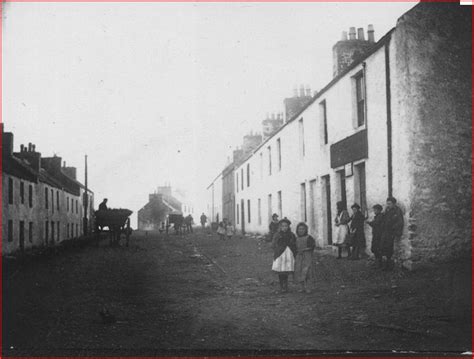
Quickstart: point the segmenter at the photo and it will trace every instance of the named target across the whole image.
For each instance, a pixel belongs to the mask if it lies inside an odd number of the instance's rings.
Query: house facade
[[[234,171],[241,180],[235,192],[235,222],[241,231],[266,233],[272,212],[288,218],[294,223],[307,222],[319,246],[331,245],[337,201],[342,201],[350,207],[354,202],[360,204],[364,213],[376,204],[384,204],[388,195],[396,197],[405,217],[405,229],[397,251],[399,260],[410,269],[417,262],[434,258],[439,259],[470,252],[471,180],[470,168],[471,122],[471,19],[469,11],[455,4],[420,3],[400,18],[396,27],[375,43],[373,29],[369,27],[367,41],[359,28],[357,40],[354,35],[334,46],[334,79],[314,96],[309,103],[247,157]],[[366,226],[367,249],[371,242],[371,230]],[[354,52],[350,50],[350,40],[354,41]]]
[[[86,234],[90,233],[94,201],[93,193],[76,180],[76,169],[72,167],[61,166],[61,157],[41,158],[41,154],[37,152],[34,145],[29,143],[28,147],[21,145],[20,152],[13,153],[13,133],[4,133],[2,128],[2,254],[8,254],[34,247],[53,246],[64,240],[77,238]],[[87,193],[88,207],[83,204]],[[84,218],[88,220],[84,227]]]

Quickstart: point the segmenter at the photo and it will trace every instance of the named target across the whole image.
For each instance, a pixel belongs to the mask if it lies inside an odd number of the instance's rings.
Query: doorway
[[[241,228],[242,234],[245,234],[245,212],[244,203],[244,199],[241,199]]]
[[[332,212],[331,197],[331,192],[330,177],[331,176],[327,175],[322,177],[322,204],[324,205],[323,212],[323,223],[325,227],[325,232],[327,235],[327,244],[330,245],[332,244],[332,217],[331,210]]]

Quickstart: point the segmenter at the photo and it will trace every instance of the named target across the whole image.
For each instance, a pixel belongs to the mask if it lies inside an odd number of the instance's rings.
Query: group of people
[[[219,222],[217,230],[217,234],[218,234],[220,240],[225,240],[226,238],[230,240],[235,233],[235,228],[232,224],[232,222],[225,218],[224,217],[223,221]]]
[[[375,257],[376,261],[376,266],[385,270],[389,270],[393,268],[393,262],[392,258],[394,250],[394,243],[401,237],[404,225],[403,214],[394,197],[388,197],[386,201],[386,208],[384,212],[381,205],[377,204],[372,207],[374,214],[373,220],[369,220],[367,215],[364,216],[361,211],[361,207],[355,202],[351,207],[352,215],[349,214],[343,202],[337,202],[337,215],[335,219],[336,231],[336,235],[333,244],[338,247],[338,259],[342,258],[342,251],[346,247],[348,259],[358,260],[366,245],[366,241],[364,229],[365,222],[372,227],[372,241],[371,250]]]
[[[294,274],[294,280],[301,285],[300,292],[311,293],[310,282],[313,278],[314,274],[313,261],[313,254],[315,247],[315,241],[313,237],[308,234],[308,226],[303,222],[299,223],[296,228],[296,236],[290,229],[291,222],[286,217],[278,221],[278,214],[273,214],[269,227],[274,255],[273,260],[272,270],[278,273],[280,288],[280,292],[284,293],[288,292],[288,280],[289,274]]]
[[[371,248],[376,260],[376,266],[385,270],[393,269],[394,242],[401,237],[404,225],[403,214],[394,197],[387,197],[385,212],[381,205],[377,204],[372,207],[374,214],[373,219],[369,220],[367,215],[362,214],[360,205],[355,203],[351,206],[352,214],[350,216],[343,201],[337,202],[337,215],[335,219],[336,235],[333,243],[338,249],[338,259],[342,258],[342,252],[345,247],[347,251],[347,258],[355,260],[359,259],[364,250],[366,243],[364,228],[365,222],[372,227],[372,243]],[[273,261],[272,270],[278,274],[281,294],[288,291],[288,278],[290,274],[294,274],[294,280],[301,285],[301,291],[309,293],[311,281],[314,277],[313,254],[315,247],[315,239],[308,234],[308,226],[303,221],[296,226],[296,236],[290,229],[291,222],[286,218],[279,220],[277,214],[273,214],[269,227],[269,238],[272,242],[273,254]]]

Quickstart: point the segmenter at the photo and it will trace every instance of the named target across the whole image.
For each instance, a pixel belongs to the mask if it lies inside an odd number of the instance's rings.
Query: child
[[[229,239],[230,240],[235,233],[235,229],[230,220],[227,224],[226,229],[226,233],[227,239]]]
[[[219,222],[218,228],[217,231],[218,236],[219,234],[219,239],[221,240],[225,240],[226,230],[225,226],[223,222]]]
[[[372,237],[371,252],[375,255],[376,263],[377,268],[382,268],[381,242],[382,237],[383,225],[383,215],[382,211],[383,209],[381,205],[377,204],[373,206],[374,216],[373,221],[366,221],[372,228]]]
[[[272,268],[272,270],[278,273],[281,291],[282,294],[288,292],[288,274],[294,272],[294,257],[296,253],[296,236],[291,232],[290,227],[291,222],[286,218],[279,221],[279,231],[274,235],[272,244],[274,253],[274,258]]]
[[[302,284],[302,288],[300,292],[310,293],[309,285],[309,280],[312,279],[313,271],[313,253],[315,246],[315,240],[308,233],[308,226],[302,222],[297,225],[296,232],[297,236],[296,241],[297,252],[295,260],[295,281]]]
[[[337,211],[337,215],[335,219],[336,230],[336,234],[333,243],[338,249],[338,255],[337,259],[342,259],[342,250],[345,246],[347,249],[347,258],[350,258],[351,256],[350,246],[347,243],[349,232],[348,224],[350,220],[350,217],[347,211],[346,206],[341,200],[336,203]]]
[[[361,211],[361,207],[355,202],[351,207],[353,214],[351,218],[350,230],[351,234],[351,246],[353,247],[352,251],[352,255],[351,259],[355,260],[359,259],[360,250],[365,247],[365,239],[364,226],[365,218]]]

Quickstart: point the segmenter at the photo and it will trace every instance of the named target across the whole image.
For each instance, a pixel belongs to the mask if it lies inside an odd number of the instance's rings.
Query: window
[[[75,204],[76,210],[76,214],[78,214],[79,213],[78,208],[78,201],[76,198]]]
[[[8,180],[8,202],[9,204],[13,204],[13,189],[14,191],[13,184],[13,180],[14,179],[10,178]]]
[[[301,206],[301,220],[306,223],[307,219],[306,200],[306,188],[305,183],[301,183],[300,188],[301,186],[300,192],[301,198],[300,202]]]
[[[60,241],[60,223],[58,220],[57,225],[57,240]]]
[[[327,116],[327,112],[326,101],[325,100],[320,103],[320,115],[321,121],[323,128],[322,130],[323,136],[322,140],[323,144],[328,144],[328,131]]]
[[[250,200],[247,200],[247,204],[248,218],[248,223],[251,223],[251,211],[250,204]]]
[[[52,188],[51,190],[51,205],[52,213],[54,213],[54,192]]]
[[[57,210],[59,213],[59,205],[60,207],[59,200],[59,191],[57,191],[56,194],[56,204]]]
[[[32,208],[33,206],[33,187],[30,183],[29,188],[29,207]]]
[[[76,237],[80,236],[79,235],[79,229],[78,231],[79,226],[76,222]]]
[[[303,157],[305,156],[305,151],[304,132],[304,125],[302,117],[299,121],[299,136],[300,152],[300,156]]]
[[[245,189],[244,188],[244,170],[245,169],[241,168],[241,190]]]
[[[54,243],[55,237],[55,230],[54,221],[51,221],[51,239],[52,243]]]
[[[343,202],[344,206],[347,206],[346,191],[346,190],[345,170],[343,169],[337,172],[339,179],[339,200]]]
[[[279,190],[277,194],[278,196],[278,214],[281,219],[282,217],[282,192],[280,191]]]
[[[268,155],[268,174],[271,175],[272,173],[272,165],[271,150],[271,146],[269,146],[267,147]]]
[[[240,215],[239,208],[239,204],[237,204],[236,207],[236,223],[239,224],[239,219]]]
[[[73,238],[74,236],[74,225],[75,224],[71,223],[70,230],[70,238]]]
[[[28,239],[30,243],[33,243],[33,222],[29,222],[28,231]]]
[[[260,225],[262,224],[261,209],[261,200],[259,197],[258,202],[258,224]]]
[[[69,222],[66,227],[66,238],[70,238],[70,234],[69,229],[70,227]]]
[[[20,184],[20,200],[21,204],[24,204],[25,197],[24,194],[24,182],[21,181]]]
[[[268,217],[270,223],[272,219],[272,196],[270,193],[268,196]]]
[[[250,165],[248,162],[247,167],[247,187],[251,186],[250,185]]]
[[[237,172],[236,174],[236,191],[238,194],[239,190],[239,176]]]
[[[281,171],[281,140],[279,139],[277,139],[277,151],[278,171]]]
[[[263,176],[263,152],[261,152],[260,155],[260,177],[262,180]]]
[[[355,85],[356,108],[357,127],[363,126],[365,122],[365,86],[364,81],[363,72],[361,72],[354,77]]]
[[[49,207],[49,203],[48,205],[49,201],[48,192],[48,188],[45,188],[45,208],[48,209]]]
[[[49,222],[47,221],[45,221],[45,244],[47,244],[49,236]]]
[[[67,212],[69,212],[69,197],[66,197],[66,202]]]
[[[8,242],[12,242],[13,240],[13,222],[12,220],[8,220]]]

